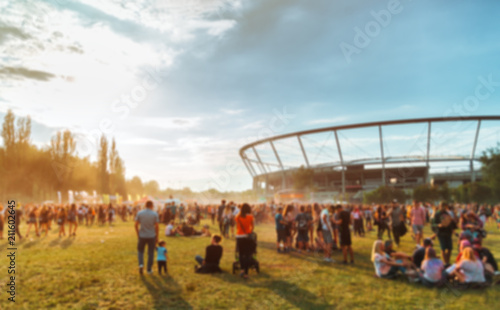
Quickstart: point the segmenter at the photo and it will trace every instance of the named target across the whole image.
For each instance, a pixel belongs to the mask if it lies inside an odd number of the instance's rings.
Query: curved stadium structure
[[[450,187],[481,179],[479,158],[486,149],[496,146],[500,139],[500,116],[475,116],[471,117],[426,118],[364,123],[302,131],[272,137],[247,144],[240,149],[240,156],[253,179],[253,189],[268,196],[278,193],[293,192],[292,176],[295,170],[302,166],[310,168],[314,171],[314,182],[316,190],[315,199],[329,199],[336,195],[349,193],[350,197],[361,198],[363,191],[369,191],[385,184],[404,189],[410,189],[427,182],[437,184],[448,183]]]

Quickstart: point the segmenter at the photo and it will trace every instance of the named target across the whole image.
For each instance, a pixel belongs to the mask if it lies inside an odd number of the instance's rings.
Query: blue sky
[[[33,142],[45,146],[56,131],[67,128],[78,134],[80,155],[95,157],[95,137],[103,132],[116,139],[120,153],[126,162],[127,178],[137,174],[146,180],[157,179],[163,187],[191,187],[198,190],[215,187],[221,190],[243,190],[251,187],[251,179],[238,156],[239,147],[268,133],[277,134],[328,126],[404,118],[499,114],[500,84],[500,26],[498,1],[437,1],[426,0],[372,1],[175,0],[108,1],[90,0],[59,0],[37,1],[0,1],[0,118],[10,108],[19,116],[29,115],[34,119]],[[467,100],[481,83],[480,79],[493,81],[491,90],[483,87],[482,99],[471,105]],[[270,125],[278,113],[291,115],[285,124]],[[352,46],[357,52],[347,57],[341,47]],[[362,46],[355,42],[360,30],[367,39]],[[384,16],[382,23],[374,16]]]

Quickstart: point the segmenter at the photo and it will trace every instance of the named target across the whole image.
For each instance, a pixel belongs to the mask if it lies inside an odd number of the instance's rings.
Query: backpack
[[[298,220],[298,229],[302,231],[307,230],[308,228],[308,222],[306,217],[305,214],[300,214],[300,218]]]

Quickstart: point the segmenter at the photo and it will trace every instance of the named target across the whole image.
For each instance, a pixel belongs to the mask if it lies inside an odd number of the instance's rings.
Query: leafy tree
[[[126,186],[128,193],[129,193],[135,196],[136,195],[143,195],[144,193],[144,186],[142,181],[139,176],[135,176],[130,180],[126,181]]]
[[[388,203],[396,199],[400,202],[405,202],[407,198],[407,194],[403,190],[396,188],[388,186],[380,186],[380,187],[370,192],[364,193],[363,201],[368,204],[371,203]]]
[[[99,189],[102,194],[109,194],[109,189],[110,191],[109,185],[108,162],[108,142],[105,136],[103,135],[100,140],[98,152],[98,173]]]
[[[153,196],[157,196],[160,192],[160,190],[158,182],[154,180],[153,180],[146,182],[144,185],[144,190],[146,194]]]
[[[491,189],[493,197],[497,202],[500,201],[500,141],[496,147],[486,150],[482,155],[480,159],[482,165],[481,169],[483,178],[482,179],[485,185]]]
[[[430,186],[429,184],[422,184],[424,185],[417,186],[413,191],[413,199],[422,202],[433,202],[439,200],[440,196],[440,193],[438,187],[434,186]]]

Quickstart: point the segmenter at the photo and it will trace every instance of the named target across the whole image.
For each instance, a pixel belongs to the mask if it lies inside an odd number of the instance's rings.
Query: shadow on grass
[[[318,298],[316,295],[292,283],[282,280],[273,280],[271,276],[265,272],[261,272],[259,275],[255,275],[255,277],[263,281],[255,282],[252,281],[253,274],[250,274],[251,279],[247,280],[240,279],[239,275],[235,275],[228,273],[223,273],[216,276],[230,283],[246,285],[251,288],[264,288],[283,298],[296,307],[302,309],[332,309],[332,306]],[[272,295],[267,296],[262,296],[262,303],[265,304],[273,299]]]
[[[64,249],[69,248],[67,247],[71,246],[74,241],[74,238],[67,238],[63,240],[60,244],[61,248]]]
[[[181,297],[182,289],[178,283],[174,279],[170,277],[165,277],[156,275],[152,276],[147,275],[141,277],[142,281],[154,300],[154,309],[193,309],[191,305]]]
[[[24,244],[23,248],[27,249],[32,247],[38,244],[39,243],[39,239],[34,239],[36,240],[30,241]]]
[[[59,244],[60,244],[61,239],[59,238],[52,240],[49,244],[50,247],[53,247],[58,245]]]

